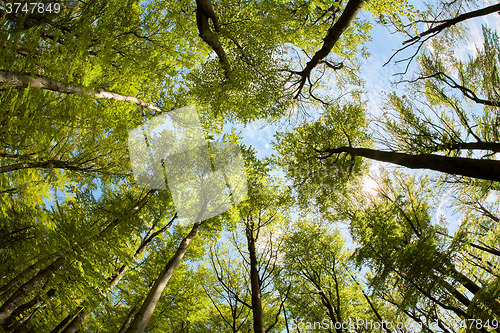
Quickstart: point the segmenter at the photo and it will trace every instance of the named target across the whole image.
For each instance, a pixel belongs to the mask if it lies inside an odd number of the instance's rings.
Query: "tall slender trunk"
[[[134,304],[131,308],[118,332],[119,333],[126,333],[126,331],[130,326],[132,321],[139,310],[139,308],[142,302],[142,298],[139,298]],[[148,293],[149,295],[149,292],[153,286],[156,281],[152,281],[148,288],[147,294]]]
[[[465,275],[459,271],[453,266],[451,268],[450,266],[451,273],[450,275],[470,292],[474,295],[479,292],[482,288],[478,286],[475,282],[470,279]],[[500,307],[499,309],[497,305],[492,307],[491,305],[484,304],[482,305],[488,308],[494,313],[498,316],[500,317]]]
[[[36,296],[30,301],[26,303],[21,305],[15,309],[9,319],[5,324],[4,326],[9,328],[7,330],[11,327],[16,317],[22,314],[28,310],[41,304],[43,301],[42,297],[39,295],[37,296]],[[47,292],[47,296],[51,299],[52,299],[56,291],[56,289],[52,288]]]
[[[454,267],[454,266],[450,268],[452,272],[452,276],[474,295],[481,290],[481,287],[480,287],[465,275],[459,271]]]
[[[12,332],[27,332],[26,328],[24,326],[27,322],[33,318],[38,313],[47,305],[47,302],[42,302],[42,304],[37,307],[33,310],[29,316],[25,316],[17,321],[10,327],[6,330],[7,333]]]
[[[81,95],[87,95],[92,96],[98,99],[106,99],[127,102],[139,105],[139,106],[159,112],[163,112],[162,109],[152,104],[132,96],[127,96],[105,91],[94,91],[90,89],[79,86],[68,84],[43,77],[12,73],[0,70],[0,83],[6,83],[14,87],[23,88],[41,89],[53,91],[66,94]]]
[[[118,333],[125,333],[126,331],[129,327],[138,309],[138,305],[136,303],[130,310],[125,320],[119,330]]]
[[[323,150],[324,153],[330,153],[326,156],[320,158],[327,158],[335,154],[346,153],[355,156],[365,157],[371,159],[395,164],[414,169],[427,169],[457,175],[494,181],[500,181],[500,161],[494,160],[466,158],[460,157],[453,157],[430,154],[425,154],[413,155],[404,153],[384,151],[364,148],[341,147]]]
[[[250,259],[250,270],[252,310],[253,316],[253,324],[255,333],[264,333],[265,331],[263,315],[261,295],[261,290],[260,279],[258,269],[258,265],[253,228],[247,225],[246,229],[247,245],[249,253]]]
[[[79,308],[77,308],[77,309],[70,312],[52,331],[49,332],[51,333],[59,333],[75,316],[75,315],[79,310]]]
[[[9,319],[14,311],[24,299],[28,294],[41,284],[57,270],[61,266],[64,261],[64,257],[58,257],[56,260],[44,269],[39,272],[33,277],[19,288],[2,306],[0,309],[0,325],[4,325]]]
[[[0,288],[0,296],[4,294],[4,293],[8,291],[23,280],[37,269],[44,264],[53,260],[57,258],[58,254],[57,253],[53,253],[47,257],[38,260],[18,274],[12,279],[7,283]]]
[[[147,296],[129,328],[127,329],[126,333],[140,333],[144,332],[145,328],[151,317],[162,293],[168,282],[172,276],[175,270],[182,260],[190,244],[196,235],[199,228],[203,222],[196,222],[193,226],[190,232],[181,242],[175,253],[171,258],[164,269],[160,274]]]
[[[57,259],[47,267],[40,271],[28,281],[18,288],[10,298],[4,303],[0,309],[0,325],[3,325],[11,317],[12,313],[19,305],[23,301],[26,296],[34,290],[48,278],[58,269],[62,266],[66,259],[65,253],[56,255]],[[95,241],[101,239],[111,232],[112,229],[118,225],[120,221],[127,217],[135,214],[144,206],[155,191],[156,190],[149,190],[145,196],[139,200],[139,202],[129,211],[124,214],[124,216],[117,218],[110,223],[92,240]],[[91,240],[85,240],[82,245],[74,241],[73,248],[74,252],[79,252],[89,244]]]
[[[79,306],[76,311],[78,312],[78,313],[68,325],[62,331],[62,333],[75,332],[78,330],[81,325],[82,322],[88,317],[89,313],[87,310],[86,312],[84,306]]]
[[[467,308],[470,304],[470,300],[450,284],[448,282],[441,278],[436,277],[437,284],[441,285],[444,288],[457,300],[461,303]]]
[[[103,294],[104,297],[116,286],[125,274],[130,264],[138,259],[147,246],[155,237],[159,235],[166,230],[171,226],[178,215],[177,216],[177,212],[172,219],[162,228],[155,232],[153,232],[155,226],[154,225],[144,237],[136,251],[132,260],[118,268],[116,272],[111,279],[108,286]],[[61,333],[75,333],[88,316],[92,310],[87,307],[82,307],[78,314],[71,322]]]

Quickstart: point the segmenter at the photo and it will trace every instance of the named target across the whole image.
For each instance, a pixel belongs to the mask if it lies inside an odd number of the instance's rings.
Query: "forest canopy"
[[[0,332],[153,332],[387,332],[500,332],[500,80],[499,3],[494,1],[326,0],[146,0],[42,0],[35,2],[0,0]],[[209,197],[223,196],[233,205],[221,214],[185,224],[165,157],[156,161],[165,185],[143,187],[134,175],[129,136],[149,123],[170,117],[186,106],[194,106],[199,116],[199,132],[209,170],[216,174],[219,161],[241,156],[246,198],[212,186]],[[250,133],[249,128],[272,129],[272,143],[261,145],[265,130]],[[175,174],[189,173],[191,159]],[[218,173],[222,181],[231,182],[227,173]],[[152,145],[152,137],[145,134],[144,144]],[[202,192],[190,187],[191,196]]]

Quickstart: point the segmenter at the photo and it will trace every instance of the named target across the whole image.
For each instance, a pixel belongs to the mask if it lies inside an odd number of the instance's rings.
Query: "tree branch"
[[[412,38],[403,42],[403,45],[417,41],[426,36],[432,34],[436,34],[449,27],[457,24],[463,21],[473,18],[490,14],[496,12],[500,12],[500,3],[498,4],[492,5],[481,9],[460,15],[452,19],[445,20],[440,24],[423,32]]]
[[[332,27],[328,31],[321,49],[317,51],[302,71],[297,73],[301,78],[299,82],[299,86],[296,94],[294,98],[298,98],[306,82],[312,71],[331,51],[341,36],[354,20],[359,12],[365,4],[364,0],[349,0],[342,14]],[[339,69],[343,67],[340,64],[332,67],[335,69]]]
[[[346,153],[352,156],[359,156],[368,158],[374,160],[391,163],[413,169],[427,169],[457,175],[494,181],[500,181],[500,161],[494,160],[453,157],[430,154],[424,154],[414,155],[403,153],[377,150],[365,148],[342,147],[338,148],[332,148],[323,150],[327,155],[320,158],[324,159],[335,154]]]
[[[230,67],[227,55],[222,46],[219,40],[216,35],[212,31],[209,23],[209,19],[211,19],[214,26],[214,30],[217,32],[220,32],[220,26],[216,15],[213,9],[212,4],[210,0],[196,0],[197,7],[196,12],[197,28],[198,26],[199,35],[202,40],[210,46],[217,55],[222,66],[225,72],[226,77],[228,77],[230,71]]]
[[[92,96],[98,99],[104,99],[127,102],[135,104],[154,111],[163,113],[164,111],[160,108],[150,103],[132,96],[121,95],[116,93],[104,91],[95,91],[84,87],[68,84],[39,76],[33,76],[21,74],[17,74],[0,70],[0,83],[5,83],[17,88],[28,88],[48,90],[66,94],[81,95],[87,95]]]

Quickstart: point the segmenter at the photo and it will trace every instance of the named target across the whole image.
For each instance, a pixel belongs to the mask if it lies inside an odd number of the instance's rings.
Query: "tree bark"
[[[295,99],[299,96],[304,85],[311,72],[320,62],[323,59],[329,54],[345,30],[349,27],[365,4],[365,0],[349,0],[340,17],[328,31],[321,49],[317,51],[302,71],[297,73],[297,74],[301,76],[300,84]]]
[[[158,278],[149,292],[141,307],[130,326],[126,331],[126,333],[143,333],[151,317],[163,291],[173,274],[175,270],[182,260],[190,244],[196,235],[199,228],[203,222],[196,222],[193,226],[190,232],[181,242],[175,253],[171,258],[164,269],[160,274]]]
[[[249,253],[250,261],[250,270],[252,310],[253,316],[253,325],[255,333],[264,333],[265,331],[263,315],[261,295],[261,290],[260,279],[258,269],[258,265],[256,249],[255,244],[255,238],[253,232],[253,228],[247,225],[246,230],[247,245]]]
[[[77,331],[81,325],[82,322],[88,317],[89,313],[87,310],[86,312],[84,306],[79,306],[76,311],[78,313],[73,319],[64,329],[61,333],[67,333],[71,332],[73,333]]]
[[[59,333],[75,316],[75,311],[72,311],[49,333]]]
[[[0,288],[0,296],[22,281],[44,263],[50,262],[51,261],[57,258],[58,254],[57,253],[53,253],[47,257],[42,259],[37,260],[36,262],[28,267],[18,274],[12,279],[7,283]]]
[[[407,44],[418,40],[426,36],[434,33],[438,33],[447,28],[461,22],[469,19],[486,15],[500,11],[500,4],[496,4],[481,9],[462,14],[452,19],[446,20],[442,23],[421,33],[414,37],[410,39],[403,42],[403,44]]]
[[[129,312],[125,320],[119,330],[118,333],[125,333],[129,326],[132,321],[137,310],[137,305],[134,305]]]
[[[442,147],[445,149],[458,150],[483,150],[488,151],[488,150],[496,153],[500,153],[500,143],[492,142],[465,142],[461,143],[452,144],[448,147],[446,146]]]
[[[451,277],[457,281],[463,286],[470,292],[474,295],[482,289],[475,283],[470,279],[462,273],[457,270],[454,266],[453,266],[449,268],[451,272],[450,277]]]
[[[10,172],[23,169],[38,168],[55,168],[73,171],[98,171],[92,166],[85,166],[85,163],[81,164],[65,161],[55,160],[49,160],[47,161],[27,162],[23,162],[0,166],[0,173]]]
[[[470,304],[470,300],[464,295],[451,285],[443,279],[441,278],[436,277],[436,281],[440,281],[437,283],[442,286],[444,288],[457,300],[461,303],[467,308]]]
[[[365,157],[370,159],[399,165],[413,169],[427,169],[457,175],[493,181],[500,181],[500,161],[494,160],[478,159],[458,157],[452,157],[430,154],[411,155],[404,153],[384,151],[364,148],[341,147],[327,149],[323,151],[330,154],[319,158],[324,159],[336,154],[345,153],[355,156]]]
[[[47,78],[38,76],[32,76],[21,74],[17,74],[0,70],[0,83],[6,83],[14,87],[21,88],[28,88],[49,90],[65,94],[82,95],[92,96],[98,99],[106,99],[133,103],[145,108],[158,112],[164,112],[162,109],[152,104],[135,97],[122,95],[116,93],[104,91],[96,91],[79,86],[64,83]]]
[[[500,251],[495,249],[496,248],[487,247],[475,244],[476,243],[470,243],[468,244],[472,247],[480,250],[491,254],[493,255],[500,256]]]
[[[10,318],[5,324],[4,326],[9,328],[6,330],[10,330],[10,327],[17,316],[18,316],[30,309],[41,304],[43,300],[41,296],[35,296],[32,300],[26,303],[21,305],[14,310]],[[56,289],[52,288],[47,293],[48,298],[52,298],[56,291]]]
[[[31,292],[50,276],[61,266],[64,261],[64,258],[60,256],[52,263],[44,269],[39,272],[32,278],[24,284],[4,303],[0,309],[0,325],[4,325],[11,317],[14,311],[29,293]]]
[[[214,11],[210,0],[196,0],[197,7],[196,11],[196,15],[197,25],[199,33],[200,38],[207,44],[208,44],[217,55],[220,63],[224,70],[227,78],[230,71],[230,66],[227,55],[220,42],[216,35],[212,31],[209,24],[209,19],[211,19],[213,23],[216,32],[220,32],[220,28],[219,24],[218,19]]]
[[[25,332],[27,331],[25,327],[24,326],[26,322],[30,320],[46,306],[47,304],[46,302],[42,302],[42,304],[37,307],[27,316],[25,316],[21,318],[17,321],[10,327],[8,328],[7,333],[14,332]]]
[[[146,248],[149,243],[157,236],[166,230],[172,225],[178,214],[176,213],[172,219],[162,228],[153,233],[154,225],[150,230],[144,237],[136,251],[132,260],[132,261],[125,264],[120,267],[112,277],[110,281],[108,286],[103,294],[104,297],[116,286],[125,274],[131,262],[135,262],[139,258],[141,254]],[[61,333],[75,333],[88,316],[91,310],[86,307],[80,307],[80,310],[78,314],[71,322]]]

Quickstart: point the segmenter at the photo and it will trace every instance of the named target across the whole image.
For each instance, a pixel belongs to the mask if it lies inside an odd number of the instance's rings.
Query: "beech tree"
[[[358,262],[370,262],[372,274],[371,283],[376,288],[382,288],[384,293],[393,294],[395,288],[400,296],[399,307],[407,309],[413,307],[417,312],[423,310],[417,307],[420,299],[426,299],[443,310],[447,310],[462,318],[470,318],[476,306],[484,310],[480,312],[483,320],[498,318],[499,314],[496,307],[486,298],[481,298],[486,287],[491,292],[497,292],[487,287],[495,278],[490,272],[484,271],[488,276],[482,281],[478,281],[477,276],[461,271],[462,263],[456,255],[461,252],[465,244],[459,241],[462,233],[458,232],[454,237],[448,235],[448,230],[441,224],[431,224],[429,201],[432,192],[428,187],[428,179],[424,179],[419,183],[412,179],[404,180],[398,175],[394,181],[387,180],[381,185],[379,195],[369,202],[369,207],[351,212],[351,228],[354,236],[361,244],[355,251]],[[392,284],[394,290],[386,290]],[[389,285],[385,280],[393,280]]]
[[[185,0],[173,1],[101,0],[93,1],[62,1],[59,13],[9,9],[9,2],[0,0],[0,330],[8,332],[113,332],[304,331],[296,322],[330,322],[329,331],[346,331],[341,324],[352,319],[386,321],[379,331],[398,332],[386,323],[417,323],[429,331],[457,332],[455,322],[460,319],[498,320],[498,234],[498,82],[499,40],[494,30],[483,27],[484,45],[467,59],[451,53],[466,31],[457,36],[443,32],[459,31],[461,22],[498,11],[498,5],[477,3],[477,7],[462,7],[466,0],[430,5],[429,11],[419,11],[406,0],[293,1]],[[258,160],[259,153],[242,145],[248,185],[248,198],[223,214],[183,227],[169,189],[140,188],[134,180],[127,146],[129,133],[160,114],[196,103],[206,141],[246,142],[238,133],[222,134],[228,127],[254,122],[282,125],[270,159]],[[407,45],[432,37],[420,55],[417,75],[402,78],[408,90],[388,91],[384,118],[374,120],[364,98],[361,60],[368,57],[373,27],[389,17],[403,33],[416,26]],[[371,159],[402,166],[405,177],[381,165],[379,189],[365,190]],[[434,218],[442,205],[434,200],[446,193],[453,197],[453,209],[462,214]],[[449,174],[432,183],[426,177],[418,184],[413,168]],[[352,243],[345,232],[337,231],[337,223],[348,223]],[[432,27],[420,27],[432,12]],[[456,233],[444,228],[445,221],[456,225]],[[438,13],[443,4],[454,11]],[[377,134],[371,131],[373,123],[379,125]],[[357,326],[359,332],[375,331]]]
[[[450,58],[457,66],[462,82],[455,81],[443,63],[446,56],[424,55],[421,61],[422,75],[412,82],[416,84],[408,90],[419,97],[411,98],[394,94],[389,95],[388,111],[378,123],[382,129],[375,142],[368,139],[368,120],[362,120],[366,115],[359,104],[330,106],[325,115],[312,124],[306,124],[296,128],[292,133],[283,133],[278,136],[277,147],[281,155],[289,154],[289,157],[281,157],[279,162],[282,166],[303,163],[312,159],[325,160],[314,164],[328,166],[332,174],[346,168],[346,155],[353,164],[360,157],[382,162],[386,162],[411,169],[427,169],[452,175],[492,181],[499,181],[500,164],[494,157],[499,150],[496,122],[498,110],[497,91],[492,85],[498,81],[498,75],[493,69],[498,67],[498,45],[496,35],[485,29],[484,50],[466,64],[454,58]],[[478,87],[469,80],[470,76],[483,78],[484,85]],[[475,102],[477,106],[484,109],[484,115],[477,115],[476,105],[465,105],[469,101]],[[376,142],[385,148],[374,149],[370,146]],[[479,91],[483,91],[488,97],[484,98],[478,96]],[[450,88],[462,96],[457,96],[445,88]],[[420,100],[421,91],[426,91]],[[291,145],[300,149],[290,149]]]
[[[283,265],[284,280],[292,286],[289,298],[286,303],[289,314],[288,321],[293,321],[296,325],[302,321],[308,323],[320,322],[329,329],[338,332],[346,332],[346,324],[342,328],[342,323],[376,320],[380,322],[389,320],[380,316],[386,311],[376,300],[366,294],[361,285],[354,276],[355,272],[351,267],[350,253],[345,249],[343,237],[338,230],[333,230],[320,222],[303,220],[298,222],[286,238]],[[386,326],[385,331],[391,331]]]

